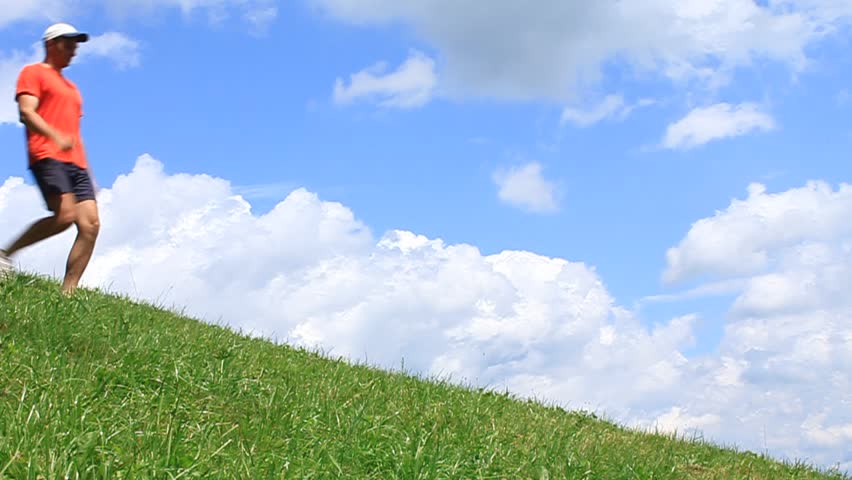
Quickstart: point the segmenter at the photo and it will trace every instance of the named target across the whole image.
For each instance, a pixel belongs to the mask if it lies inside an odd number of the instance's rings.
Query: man
[[[47,28],[43,36],[46,54],[44,62],[27,65],[20,72],[16,92],[21,122],[26,126],[26,134],[29,168],[52,215],[37,221],[6,249],[0,251],[0,276],[13,271],[11,257],[22,249],[65,231],[75,223],[78,233],[68,257],[62,292],[69,295],[75,290],[92,255],[99,230],[99,218],[93,182],[90,176],[84,147],[80,133],[80,119],[82,115],[82,97],[76,86],[62,74],[62,70],[69,66],[79,43],[88,41],[88,35],[65,23],[58,23]]]

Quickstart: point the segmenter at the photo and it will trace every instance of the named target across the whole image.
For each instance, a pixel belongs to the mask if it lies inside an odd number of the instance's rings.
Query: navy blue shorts
[[[35,162],[30,169],[46,203],[50,195],[69,193],[74,193],[77,203],[86,200],[96,200],[93,183],[88,171],[70,163],[61,162],[51,158],[45,158]]]

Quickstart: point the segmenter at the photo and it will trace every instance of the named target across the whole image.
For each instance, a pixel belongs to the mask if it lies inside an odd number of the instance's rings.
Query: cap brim
[[[69,38],[71,38],[76,40],[80,43],[84,43],[88,41],[89,39],[89,35],[85,33],[76,33],[74,34],[70,34],[60,35],[60,37]]]

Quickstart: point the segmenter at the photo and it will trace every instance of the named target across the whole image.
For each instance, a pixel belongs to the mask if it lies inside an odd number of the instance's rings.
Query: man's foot
[[[10,258],[6,254],[5,250],[0,250],[0,279],[3,279],[9,277],[14,274],[15,270],[12,262]]]

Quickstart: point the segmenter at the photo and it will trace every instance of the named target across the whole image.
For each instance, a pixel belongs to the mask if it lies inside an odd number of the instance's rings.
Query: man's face
[[[77,44],[78,44],[77,40],[73,38],[60,37],[52,41],[54,42],[54,48],[57,58],[63,66],[68,66],[71,62],[72,58],[76,55]]]

